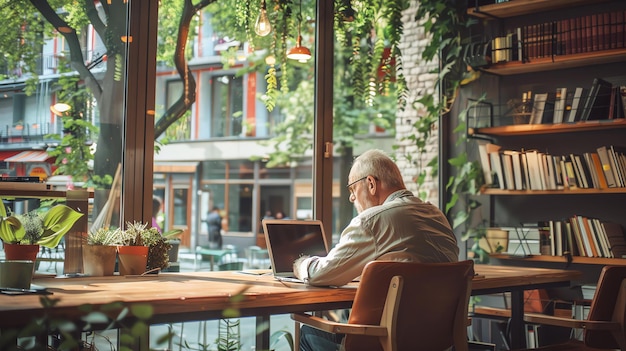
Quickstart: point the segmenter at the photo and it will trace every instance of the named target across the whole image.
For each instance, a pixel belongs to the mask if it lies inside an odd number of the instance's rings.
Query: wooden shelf
[[[501,19],[560,9],[563,8],[569,8],[577,6],[600,3],[610,1],[608,0],[516,0],[506,2],[481,6],[468,8],[467,13],[472,16],[480,18],[491,19]]]
[[[562,256],[534,255],[528,256],[518,256],[502,254],[492,254],[491,257],[496,258],[502,260],[519,260],[523,261],[546,262],[555,262],[559,263],[561,262],[566,263],[567,259]],[[577,264],[604,265],[626,265],[626,259],[622,258],[609,258],[589,257],[573,256],[572,263]]]
[[[486,128],[479,128],[471,129],[467,132],[471,135],[513,136],[520,135],[554,134],[561,133],[586,132],[611,129],[626,129],[626,119],[621,118],[612,120],[596,120],[583,122],[554,124],[525,124],[502,126]]]
[[[537,58],[525,63],[518,61],[514,61],[495,64],[487,68],[481,70],[488,73],[503,76],[558,70],[588,66],[614,63],[619,62],[626,62],[626,49],[620,49],[604,50],[577,54],[563,55],[558,55],[547,58]]]
[[[0,192],[0,198],[43,198],[41,199],[50,198],[67,198],[67,191],[49,190],[22,190],[2,189]],[[88,197],[91,198],[95,197],[93,191],[88,191]]]
[[[532,195],[570,195],[593,194],[601,195],[614,194],[626,194],[626,188],[621,187],[619,188],[604,188],[606,189],[590,188],[562,189],[563,190],[512,190],[489,188],[485,187],[481,189],[481,194],[486,195],[521,195],[525,196]]]

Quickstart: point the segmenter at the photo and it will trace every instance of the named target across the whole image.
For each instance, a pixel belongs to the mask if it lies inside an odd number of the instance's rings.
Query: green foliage
[[[87,236],[87,245],[117,245],[117,239],[122,235],[118,231],[122,230],[119,228],[114,229],[101,227],[94,231],[90,231]]]
[[[419,154],[425,152],[434,126],[441,116],[457,118],[457,126],[453,132],[456,137],[459,154],[447,161],[452,168],[452,173],[446,185],[446,190],[449,195],[444,209],[447,214],[454,212],[452,224],[455,229],[465,225],[462,240],[474,239],[476,244],[471,248],[480,262],[485,262],[486,253],[482,253],[477,241],[484,233],[484,227],[481,223],[475,224],[473,219],[475,211],[480,208],[480,204],[472,197],[480,193],[480,188],[484,181],[480,165],[475,161],[469,160],[467,154],[468,141],[466,134],[467,112],[472,106],[465,107],[457,116],[450,116],[450,108],[454,102],[461,84],[467,83],[467,70],[462,58],[463,35],[472,22],[465,14],[464,3],[452,0],[421,0],[415,20],[423,25],[425,33],[430,33],[430,40],[424,50],[422,57],[427,63],[436,58],[440,60],[439,67],[436,71],[437,77],[436,85],[441,95],[437,100],[431,95],[424,95],[414,102],[416,109],[425,109],[426,113],[413,124],[416,133],[407,137],[417,148]],[[430,160],[425,168],[420,157],[416,159],[410,158],[418,166],[419,172],[415,179],[419,187],[426,181],[428,168],[436,169],[436,159]]]
[[[58,90],[57,95],[58,103],[66,104],[71,108],[61,116],[64,133],[62,137],[56,134],[46,136],[51,140],[58,140],[57,144],[47,150],[48,154],[55,159],[56,170],[54,174],[71,175],[74,182],[89,182],[94,185],[93,176],[93,165],[94,159],[93,140],[97,139],[99,129],[88,120],[84,118],[87,114],[87,102],[92,98],[84,86],[79,86],[80,77],[76,75],[62,75],[58,80],[54,88]]]
[[[160,268],[161,269],[167,268],[169,264],[169,260],[168,251],[171,247],[166,238],[154,227],[148,227],[149,224],[135,221],[126,223],[126,229],[115,231],[120,236],[117,240],[119,245],[136,246],[148,246],[149,248],[147,266],[148,270]]]
[[[74,224],[83,214],[76,211],[65,205],[59,204],[49,209],[43,216],[39,213],[35,212],[31,212],[23,215],[11,215],[7,216],[7,212],[3,202],[0,199],[0,240],[6,243],[15,244],[36,244],[50,248],[55,248],[66,233],[71,229]]]
[[[237,351],[241,350],[240,335],[240,319],[220,319],[218,323],[218,338],[216,341],[218,351]]]
[[[5,328],[0,336],[0,349],[9,351],[25,350],[30,351],[50,349],[41,343],[40,335],[49,335],[53,338],[58,340],[59,344],[54,350],[65,351],[80,349],[87,349],[92,346],[96,334],[91,331],[95,329],[102,331],[114,329],[121,329],[119,351],[126,350],[131,351],[135,349],[135,340],[146,335],[146,331],[149,326],[147,322],[153,315],[153,307],[148,304],[139,304],[127,305],[121,302],[115,302],[104,305],[97,309],[92,305],[87,304],[79,306],[79,310],[82,314],[79,321],[71,321],[61,317],[54,317],[50,316],[49,310],[58,304],[60,300],[43,296],[39,299],[45,314],[41,317],[35,318],[27,325],[19,329]],[[80,340],[75,338],[80,332],[92,332],[91,340]],[[167,343],[167,339],[161,339]]]

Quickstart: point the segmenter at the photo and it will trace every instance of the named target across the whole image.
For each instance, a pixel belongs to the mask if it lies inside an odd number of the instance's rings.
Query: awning
[[[153,171],[155,173],[195,173],[198,166],[198,162],[154,162],[154,166]]]
[[[4,160],[6,162],[44,162],[51,157],[46,151],[38,150],[32,151],[23,151],[15,155]]]
[[[3,161],[16,155],[20,153],[22,151],[18,151],[12,150],[14,151],[0,151],[0,161]]]

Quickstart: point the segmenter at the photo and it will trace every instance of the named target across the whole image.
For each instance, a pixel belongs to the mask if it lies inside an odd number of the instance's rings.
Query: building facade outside
[[[225,230],[224,240],[241,248],[262,243],[258,235],[261,231],[260,221],[267,212],[274,216],[281,211],[286,217],[301,219],[312,218],[313,166],[311,159],[303,159],[296,167],[268,168],[262,157],[273,150],[258,143],[274,136],[274,126],[284,118],[279,109],[269,112],[256,96],[265,90],[265,78],[256,72],[237,76],[237,70],[245,64],[250,51],[246,43],[241,43],[218,37],[212,30],[205,10],[200,15],[198,34],[193,43],[194,56],[188,64],[197,82],[197,99],[189,112],[172,130],[174,137],[154,154],[153,193],[163,199],[163,223],[166,229],[184,229],[182,246],[192,248],[207,244],[207,228],[204,220],[211,207],[219,206]],[[42,49],[40,79],[36,95],[27,96],[24,91],[26,77],[0,82],[0,171],[6,176],[37,176],[48,180],[57,168],[46,152],[54,143],[45,137],[50,134],[64,134],[61,118],[50,108],[55,105],[57,92],[52,87],[61,75],[58,67],[63,61],[59,59],[68,54],[68,48],[61,35],[46,39]],[[396,155],[409,189],[416,191],[414,183],[415,166],[404,159],[402,154],[414,152],[414,148],[402,139],[412,132],[411,124],[421,113],[409,104],[406,110],[397,112],[395,134],[374,128],[366,135],[357,136],[363,140],[354,151],[354,156],[371,147],[380,148]],[[405,25],[403,42],[404,68],[410,92],[420,94],[433,93],[433,82],[436,77],[428,72],[435,66],[420,64],[421,48],[429,38],[413,20],[417,4],[413,1],[411,7],[405,11]],[[171,105],[183,87],[179,77],[174,69],[159,63],[157,67],[156,115]],[[90,69],[97,73],[106,61],[105,48],[92,28],[86,28],[83,40],[89,52],[85,55],[92,63]],[[333,215],[339,210],[340,188],[346,182],[335,170],[333,180]],[[229,68],[224,68],[221,53],[231,47],[238,47],[238,56]],[[437,179],[427,183],[429,201],[437,203]],[[99,123],[98,109],[92,108],[84,116],[95,124]],[[437,140],[433,139],[432,154],[422,156],[427,160],[437,154]],[[337,234],[345,224],[333,220],[333,233]],[[333,169],[345,166],[336,159]],[[412,101],[419,96],[408,96]],[[400,147],[393,152],[393,145]]]

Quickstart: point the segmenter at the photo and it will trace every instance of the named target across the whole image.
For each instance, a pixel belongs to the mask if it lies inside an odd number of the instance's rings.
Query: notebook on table
[[[322,222],[318,220],[280,220],[264,219],[262,224],[267,246],[273,275],[276,279],[291,282],[302,282],[302,280],[296,278],[293,272],[293,262],[298,258],[304,255],[309,256],[326,256],[328,252],[328,246]]]

